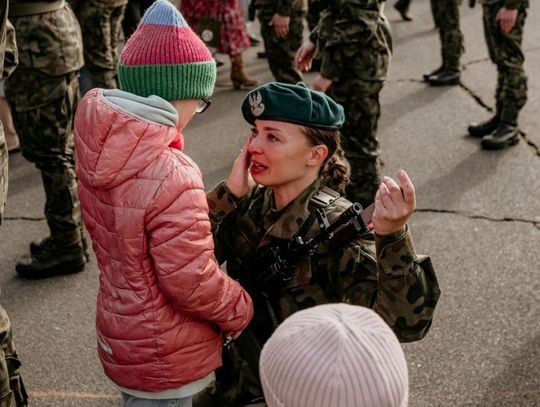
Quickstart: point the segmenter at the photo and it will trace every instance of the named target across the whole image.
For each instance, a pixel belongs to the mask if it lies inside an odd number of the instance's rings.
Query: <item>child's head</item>
[[[198,101],[204,98],[208,98],[212,95],[216,78],[216,66],[211,54],[205,44],[187,24],[180,12],[167,0],[156,0],[152,6],[147,10],[133,35],[129,39],[122,51],[118,72],[121,89],[134,94],[145,97],[152,95],[157,95],[170,102],[176,107],[180,105],[184,106],[184,117],[189,110],[189,120],[195,111]]]
[[[275,331],[263,348],[260,361],[260,375],[266,401],[269,407],[402,407],[408,404],[408,372],[404,354],[397,338],[388,325],[372,309],[346,304],[327,304],[300,311],[285,320]]]

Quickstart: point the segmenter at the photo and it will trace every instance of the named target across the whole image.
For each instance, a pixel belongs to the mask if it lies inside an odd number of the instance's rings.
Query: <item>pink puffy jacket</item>
[[[167,146],[179,135],[173,123],[161,124],[144,117],[147,109],[154,117],[162,113],[166,121],[177,114],[172,105],[156,97],[143,98],[120,91],[106,91],[95,89],[87,93],[77,109],[75,120],[75,143],[79,189],[84,223],[91,237],[100,272],[96,319],[99,355],[106,374],[117,384],[127,388],[153,392],[177,388],[206,376],[221,364],[222,333],[234,332],[244,329],[252,317],[253,311],[250,296],[233,280],[220,270],[216,262],[206,199],[201,174],[195,163],[180,151]],[[125,97],[136,113],[114,104]]]

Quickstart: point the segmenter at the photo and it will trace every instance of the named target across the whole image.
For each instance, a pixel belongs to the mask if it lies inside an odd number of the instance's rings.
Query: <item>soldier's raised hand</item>
[[[252,183],[250,180],[249,171],[251,156],[248,150],[248,146],[251,138],[249,135],[233,164],[230,174],[227,180],[227,185],[230,191],[238,198],[246,195],[250,193],[252,187]]]
[[[416,207],[416,199],[414,186],[406,172],[400,169],[397,174],[399,185],[391,177],[384,176],[375,197],[375,209],[372,218],[375,233],[379,235],[387,235],[399,231],[405,224],[407,220],[414,211]]]
[[[502,7],[498,12],[496,16],[496,20],[499,21],[501,28],[502,33],[508,33],[512,30],[515,25],[517,19],[518,11],[517,9],[507,9],[506,7]]]

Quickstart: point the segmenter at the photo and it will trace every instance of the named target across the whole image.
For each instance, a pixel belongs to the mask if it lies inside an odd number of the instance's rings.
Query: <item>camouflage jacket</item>
[[[17,48],[15,38],[15,33],[13,27],[7,19],[8,4],[8,0],[0,0],[0,63],[1,81],[5,80],[15,69],[18,63]],[[0,124],[0,225],[2,222],[2,218],[7,194],[8,180],[8,153],[3,130]]]
[[[430,327],[435,306],[440,293],[437,282],[429,257],[416,255],[410,232],[406,229],[386,237],[372,237],[372,241],[356,239],[343,247],[331,250],[327,245],[321,243],[314,256],[304,259],[297,267],[292,280],[277,295],[277,307],[283,318],[301,309],[328,302],[346,302],[370,307],[380,314],[393,329],[400,340],[405,342],[418,340],[425,336]],[[261,270],[257,250],[276,238],[290,240],[317,206],[313,198],[322,187],[319,179],[284,209],[278,212],[273,205],[273,195],[271,189],[257,187],[250,196],[239,200],[232,195],[223,181],[207,194],[216,248],[215,252],[219,263],[227,262],[227,270],[230,275],[245,284],[257,277]],[[352,203],[341,197],[323,208],[329,221],[335,220]],[[315,221],[306,234],[308,239],[318,232],[318,225]],[[257,298],[253,298],[256,310],[254,320],[260,318]]]
[[[80,69],[83,65],[82,37],[80,28],[74,13],[66,2],[63,8],[54,11],[35,15],[15,16],[9,17],[16,29],[20,63],[18,69],[36,69],[47,75],[54,76],[60,76]],[[30,1],[16,0],[10,0],[10,4],[35,3]]]
[[[480,0],[480,4],[481,3],[485,5],[493,5],[497,4],[501,6],[501,7],[504,6],[509,9],[528,8],[529,6],[529,0]]]
[[[277,13],[283,16],[290,16],[293,10],[299,11],[303,11],[307,10],[307,5],[306,0],[255,0],[256,7],[260,9],[267,10],[271,10],[268,12]]]
[[[311,7],[310,10],[321,10],[318,24],[309,37],[317,46],[317,57],[321,59],[321,66],[320,73],[324,77],[337,82],[344,71],[353,72],[355,77],[362,80],[375,81],[382,81],[386,78],[392,47],[391,33],[389,24],[383,12],[384,0],[318,0],[318,7]]]

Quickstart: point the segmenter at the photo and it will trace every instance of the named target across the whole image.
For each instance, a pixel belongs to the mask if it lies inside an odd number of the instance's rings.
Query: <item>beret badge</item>
[[[249,97],[249,102],[252,114],[256,117],[260,116],[264,111],[265,106],[262,102],[262,96],[260,92],[255,92],[257,93],[250,94]]]

